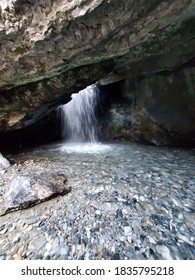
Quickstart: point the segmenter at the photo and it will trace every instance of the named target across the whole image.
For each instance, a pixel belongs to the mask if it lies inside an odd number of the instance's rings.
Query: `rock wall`
[[[104,86],[103,89],[106,100],[110,105],[105,111],[102,118],[101,137],[107,140],[128,140],[159,145],[163,145],[195,146],[195,94],[194,90],[195,80],[195,67],[187,67],[171,72],[166,71],[147,77],[141,77],[137,80],[129,80],[113,85]],[[115,99],[110,97],[115,94]]]
[[[138,82],[137,98],[137,102],[141,107],[145,108],[152,118],[172,137],[172,141],[175,143],[191,144],[195,146],[195,86],[195,67],[182,68],[184,69],[175,70],[174,73],[165,72],[157,74],[151,77],[146,78]]]

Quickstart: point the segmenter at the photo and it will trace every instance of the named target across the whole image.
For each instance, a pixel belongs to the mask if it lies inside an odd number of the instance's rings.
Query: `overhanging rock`
[[[144,0],[120,0],[92,0],[72,1],[34,0],[30,1],[18,0],[7,1],[0,1],[0,131],[4,132],[22,128],[35,122],[49,111],[68,101],[71,94],[105,77],[113,72],[117,75],[139,79],[139,77],[148,76],[165,71],[171,71],[193,61],[195,45],[195,5],[194,0],[176,0],[170,1],[156,0],[152,1]]]

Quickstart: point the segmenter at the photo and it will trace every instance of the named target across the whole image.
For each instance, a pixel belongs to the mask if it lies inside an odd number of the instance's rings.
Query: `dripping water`
[[[85,89],[76,94],[72,94],[72,100],[68,103],[62,106],[61,108],[62,132],[62,138],[68,142],[73,143],[97,143],[98,139],[98,123],[96,113],[98,104],[99,106],[99,93],[97,85],[93,85],[89,86]]]

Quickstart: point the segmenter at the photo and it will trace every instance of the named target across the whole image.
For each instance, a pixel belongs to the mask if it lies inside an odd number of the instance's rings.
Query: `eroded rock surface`
[[[107,140],[112,139],[120,140],[122,139],[145,143],[149,143],[157,145],[167,145],[195,147],[195,71],[195,67],[190,66],[175,70],[174,72],[163,72],[146,77],[140,77],[138,81],[132,80],[126,80],[113,84],[102,86],[103,90],[106,94],[105,98],[110,107],[104,116],[102,128],[102,134]]]
[[[0,208],[0,215],[1,215],[21,209],[24,209],[40,203],[44,201],[48,200],[59,195],[63,195],[69,192],[70,188],[65,184],[66,180],[65,176],[62,174],[54,174],[46,172],[38,175],[36,174],[30,174],[26,175],[18,176],[12,179],[3,197],[2,202]]]
[[[195,44],[195,5],[194,0],[179,0],[169,1],[157,0],[153,1],[143,0],[121,0],[71,1],[35,0],[31,1],[15,0],[5,0],[0,3],[1,7],[0,22],[0,131],[5,131],[17,129],[30,125],[59,104],[66,103],[69,98],[70,94],[104,77],[113,72],[117,74],[134,77],[147,76],[157,72],[161,72],[166,70],[171,71],[193,60]]]

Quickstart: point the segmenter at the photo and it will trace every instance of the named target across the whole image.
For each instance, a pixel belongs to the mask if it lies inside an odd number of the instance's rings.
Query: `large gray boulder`
[[[58,195],[64,195],[68,193],[71,189],[66,184],[66,177],[62,174],[54,174],[46,172],[39,175],[35,174],[30,174],[26,175],[18,176],[12,179],[1,199],[0,210],[0,216],[7,214],[7,213],[15,211],[20,209],[24,209],[40,203],[55,197]]]

